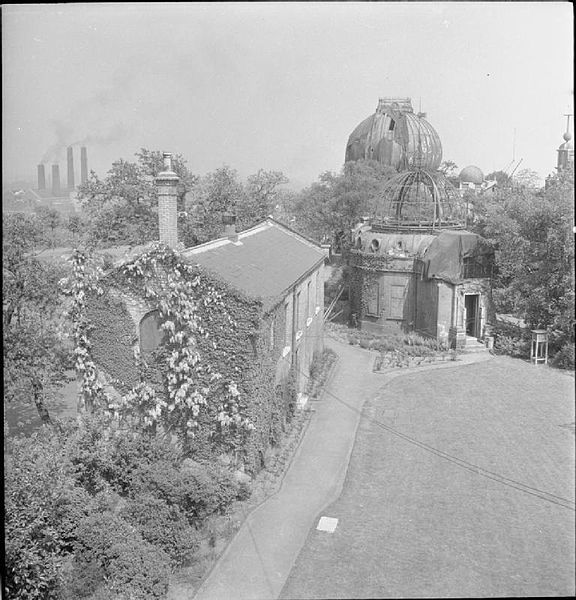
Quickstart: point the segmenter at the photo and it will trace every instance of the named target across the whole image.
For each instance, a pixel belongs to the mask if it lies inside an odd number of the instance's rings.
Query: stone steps
[[[472,337],[466,337],[466,344],[462,350],[462,352],[467,353],[483,352],[488,353],[489,351],[485,344]]]

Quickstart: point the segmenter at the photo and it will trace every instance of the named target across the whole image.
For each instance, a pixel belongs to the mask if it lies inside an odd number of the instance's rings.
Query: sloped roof
[[[304,237],[272,219],[268,219],[262,223],[252,228],[239,233],[237,242],[232,241],[228,238],[221,238],[183,251],[182,256],[192,263],[196,263],[215,274],[237,289],[252,297],[269,298],[276,298],[288,290],[303,276],[327,257],[327,252],[318,244]]]

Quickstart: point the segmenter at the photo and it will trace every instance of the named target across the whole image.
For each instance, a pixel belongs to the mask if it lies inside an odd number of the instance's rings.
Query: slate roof
[[[185,250],[182,254],[189,262],[198,264],[249,296],[264,298],[276,298],[286,292],[303,276],[327,258],[327,250],[320,245],[306,238],[270,218],[261,224],[239,233],[237,243],[227,238],[222,238]]]

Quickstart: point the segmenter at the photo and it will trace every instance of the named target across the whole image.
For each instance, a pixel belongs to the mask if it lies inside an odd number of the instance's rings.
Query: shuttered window
[[[369,315],[378,316],[380,311],[379,285],[377,282],[369,285],[367,289],[366,304],[366,313]]]
[[[394,319],[403,319],[404,307],[404,297],[405,287],[402,285],[392,285],[390,288],[390,311],[389,318]]]

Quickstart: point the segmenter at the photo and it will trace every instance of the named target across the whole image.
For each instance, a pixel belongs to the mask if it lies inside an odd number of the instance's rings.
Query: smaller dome
[[[476,166],[471,165],[464,168],[461,172],[459,176],[460,181],[465,182],[472,183],[477,185],[481,185],[484,179],[484,175],[482,171]]]

